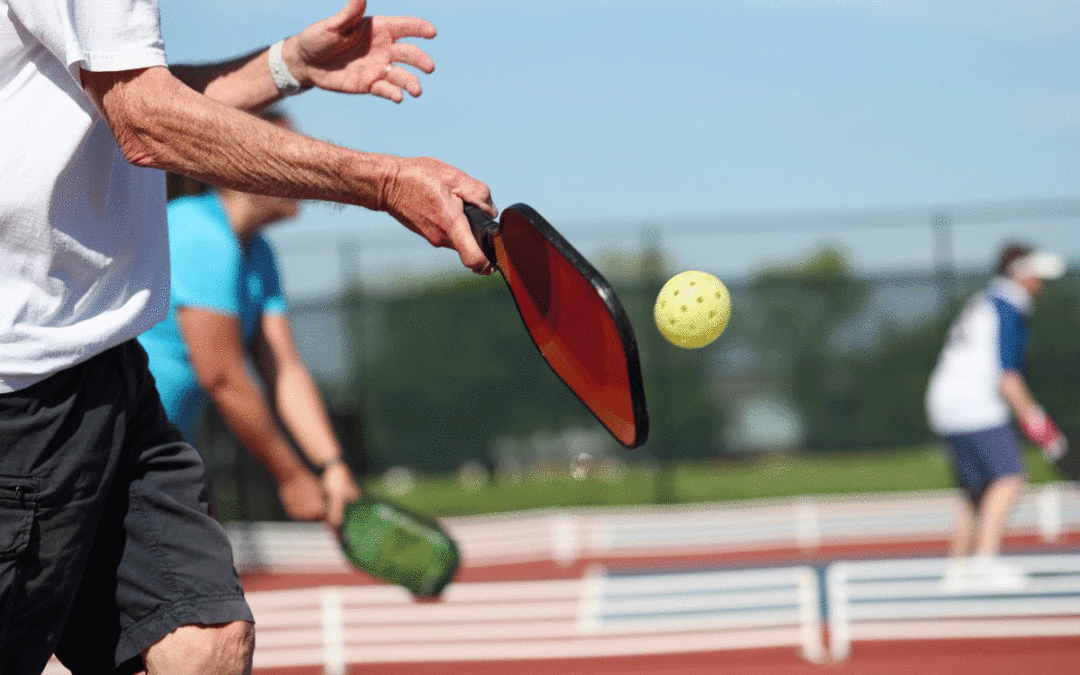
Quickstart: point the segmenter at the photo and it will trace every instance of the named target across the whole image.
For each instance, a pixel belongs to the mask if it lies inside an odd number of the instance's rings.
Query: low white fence
[[[684,641],[681,647],[674,643],[668,651],[795,645],[807,661],[822,661],[824,653],[819,575],[816,569],[806,566],[757,569],[608,576],[599,568],[584,578],[584,600],[579,616],[580,627],[589,634],[626,634],[651,635],[680,633],[694,638],[692,642]]]
[[[806,658],[817,661],[824,657],[818,573],[810,567],[791,567],[774,569],[623,576],[612,577],[598,569],[578,580],[451,584],[439,602],[416,602],[402,589],[380,586],[342,587],[251,593],[248,598],[259,627],[255,668],[322,665],[327,675],[343,675],[346,665],[388,662],[479,661],[658,654],[774,646],[796,646]]]
[[[854,640],[872,640],[1011,637],[1080,635],[1080,555],[1046,555],[1042,556],[1005,556],[996,564],[1008,570],[983,569],[984,576],[956,576],[955,562],[943,559],[918,559],[839,562],[828,566],[826,577],[830,655],[836,660],[847,658]]]
[[[811,549],[832,544],[948,538],[953,528],[960,498],[957,492],[949,490],[884,494],[808,496],[790,500],[760,500],[690,505],[611,508],[552,509],[520,513],[445,519],[443,523],[460,545],[464,566],[550,561],[568,565],[579,560],[783,548]],[[250,523],[229,527],[240,570],[328,572],[349,569],[333,538],[323,525],[302,523]],[[1055,483],[1034,487],[1023,496],[1010,522],[1010,533],[1036,534],[1049,543],[1068,532],[1080,531],[1080,493],[1073,484]]]

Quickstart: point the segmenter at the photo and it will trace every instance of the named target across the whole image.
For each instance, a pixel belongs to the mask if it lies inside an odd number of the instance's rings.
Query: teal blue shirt
[[[207,194],[176,199],[169,203],[168,217],[171,275],[170,307],[168,317],[138,338],[149,355],[149,365],[168,416],[190,442],[208,399],[198,384],[177,321],[177,308],[196,307],[239,318],[243,341],[250,347],[257,334],[261,317],[267,313],[286,311],[274,252],[268,241],[260,234],[255,235],[243,246],[236,236],[216,194]]]

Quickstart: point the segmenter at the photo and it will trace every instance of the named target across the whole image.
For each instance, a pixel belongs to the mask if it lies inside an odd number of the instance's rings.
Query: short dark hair
[[[171,201],[179,197],[203,194],[212,188],[209,183],[187,176],[167,171],[167,200]],[[290,119],[279,107],[272,106],[255,113],[255,116],[263,120],[274,123]]]
[[[191,177],[171,172],[167,172],[166,176],[167,198],[168,202],[180,197],[204,194],[212,187],[207,183]]]
[[[999,275],[1007,275],[1009,266],[1016,260],[1029,254],[1033,251],[1032,247],[1014,242],[1003,247],[999,256],[996,270]]]

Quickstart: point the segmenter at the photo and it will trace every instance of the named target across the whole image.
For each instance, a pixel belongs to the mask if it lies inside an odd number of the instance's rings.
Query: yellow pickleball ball
[[[677,346],[690,349],[703,347],[714,341],[725,329],[730,318],[731,304],[729,292],[723,283],[714,275],[700,271],[686,271],[674,276],[666,282],[658,295],[654,308],[654,317],[657,327],[666,339]]]

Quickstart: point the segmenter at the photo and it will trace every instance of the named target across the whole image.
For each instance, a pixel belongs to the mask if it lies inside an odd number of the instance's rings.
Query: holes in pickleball
[[[696,300],[699,304],[703,302],[703,297],[700,296],[696,298]]]

